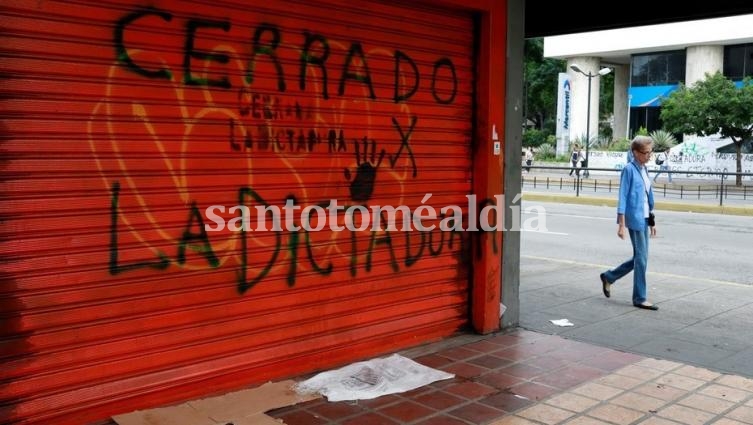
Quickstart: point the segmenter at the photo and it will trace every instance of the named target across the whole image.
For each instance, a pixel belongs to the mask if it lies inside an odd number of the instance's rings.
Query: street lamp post
[[[611,68],[605,67],[600,69],[595,75],[589,71],[588,73],[584,72],[577,64],[571,64],[570,67],[573,71],[577,72],[587,77],[588,81],[587,102],[586,138],[586,154],[585,161],[586,169],[584,172],[584,177],[589,177],[588,169],[589,165],[590,128],[591,91],[591,81],[593,77],[606,75],[611,72]]]

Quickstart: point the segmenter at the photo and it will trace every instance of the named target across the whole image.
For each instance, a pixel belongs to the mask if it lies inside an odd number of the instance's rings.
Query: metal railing
[[[653,183],[654,196],[670,200],[706,200],[717,202],[721,207],[726,203],[753,203],[753,173],[684,171],[678,170],[649,170],[649,177],[653,179],[657,173],[665,174],[663,180],[668,180],[667,176],[671,174],[673,179],[672,183],[667,182]],[[580,174],[562,175],[571,171],[571,167],[531,166],[528,173],[524,173],[521,179],[521,188],[544,189],[549,191],[574,192],[576,197],[587,191],[597,194],[615,192],[619,190],[619,179],[621,170],[606,168],[579,168]],[[689,179],[688,175],[718,176],[718,180],[714,179]],[[743,186],[736,186],[735,181],[738,174],[743,177]],[[584,177],[587,170],[592,172],[597,171],[598,175],[590,173],[589,177]]]

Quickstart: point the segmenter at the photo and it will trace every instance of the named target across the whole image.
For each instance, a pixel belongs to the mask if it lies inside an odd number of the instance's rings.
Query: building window
[[[657,130],[662,129],[662,123],[660,117],[660,107],[630,107],[630,134],[632,138],[640,129],[642,127],[651,132]]]
[[[632,56],[631,71],[631,86],[645,86],[674,85],[685,81],[685,66],[686,56],[685,51],[674,51],[639,55]]]
[[[753,44],[745,44],[741,45],[725,46],[724,53],[724,68],[723,72],[725,76],[732,80],[741,80],[747,76],[753,77]]]

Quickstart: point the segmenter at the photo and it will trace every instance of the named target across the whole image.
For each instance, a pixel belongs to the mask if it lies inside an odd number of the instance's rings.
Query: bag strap
[[[651,189],[646,188],[646,184],[644,179],[642,178],[644,177],[643,170],[637,166],[635,162],[631,162],[631,164],[633,164],[641,177],[642,182],[643,180],[644,186],[644,190],[648,199],[649,196],[649,190]],[[649,179],[650,181],[650,176]]]

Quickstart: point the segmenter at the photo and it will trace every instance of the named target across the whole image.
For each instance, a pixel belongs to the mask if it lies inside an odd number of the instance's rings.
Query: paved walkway
[[[697,424],[712,423],[723,425],[753,423],[753,380],[681,363],[651,358],[547,334],[519,329],[511,333],[483,337],[462,336],[404,353],[424,364],[454,373],[455,379],[435,383],[407,393],[387,396],[367,401],[331,403],[319,400],[266,413],[290,425],[345,424],[349,425],[404,424],[437,425],[502,424]]]
[[[430,425],[513,424],[715,424],[722,425],[753,424],[753,287],[724,282],[649,273],[651,299],[661,307],[655,312],[636,309],[630,303],[630,285],[613,285],[611,299],[603,297],[597,275],[604,265],[575,263],[530,257],[521,258],[521,327],[509,333],[484,336],[466,334],[402,353],[426,365],[453,373],[457,377],[405,393],[367,401],[330,403],[320,400],[267,413],[292,425],[347,425],[400,424]],[[557,327],[548,320],[566,318],[575,324],[571,327]]]
[[[612,285],[612,297],[608,299],[603,296],[598,274],[611,266],[523,256],[521,260],[520,309],[521,313],[520,323],[524,328],[648,356],[684,362],[718,371],[739,374],[753,378],[753,286],[723,281],[679,276],[648,270],[648,292],[650,300],[660,307],[658,312],[650,312],[634,308],[631,303],[632,281],[630,275]],[[549,319],[568,318],[576,326],[564,328],[551,325]]]

